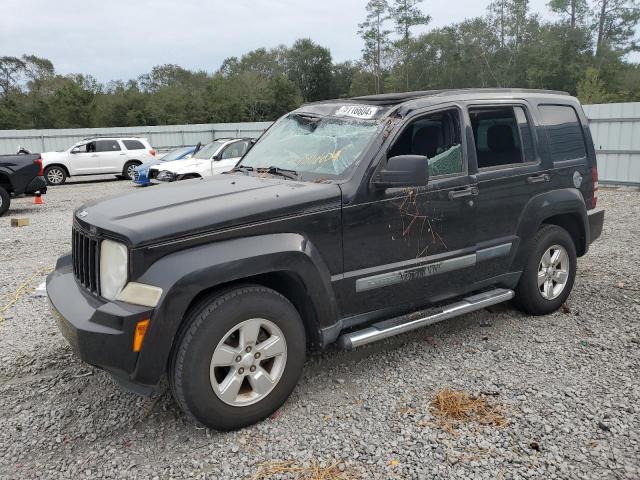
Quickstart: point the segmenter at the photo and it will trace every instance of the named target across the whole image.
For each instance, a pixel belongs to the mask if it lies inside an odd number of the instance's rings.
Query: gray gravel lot
[[[570,311],[537,318],[523,316],[510,305],[479,312],[351,352],[334,349],[310,356],[298,388],[277,415],[252,427],[233,433],[216,433],[193,424],[180,412],[166,390],[148,400],[121,391],[106,374],[77,361],[57,330],[44,297],[32,293],[59,256],[70,249],[71,211],[85,201],[132,190],[132,184],[109,180],[99,182],[77,183],[51,189],[42,207],[33,205],[33,198],[16,199],[10,217],[30,217],[31,226],[11,229],[8,216],[0,218],[0,311],[22,284],[30,287],[0,319],[0,478],[251,478],[264,462],[277,460],[334,464],[355,478],[586,478],[639,479],[640,471],[640,193],[600,190],[600,205],[608,209],[604,232],[587,257],[580,260],[576,285],[568,303]],[[470,423],[454,424],[450,431],[435,418],[428,403],[442,387],[491,393],[491,401],[500,403],[510,424],[501,428]]]

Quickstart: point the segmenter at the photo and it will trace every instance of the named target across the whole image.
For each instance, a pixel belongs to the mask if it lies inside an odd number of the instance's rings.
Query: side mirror
[[[378,188],[422,187],[427,185],[428,179],[428,157],[419,155],[400,155],[388,159],[386,164],[378,173],[373,181],[373,185]]]

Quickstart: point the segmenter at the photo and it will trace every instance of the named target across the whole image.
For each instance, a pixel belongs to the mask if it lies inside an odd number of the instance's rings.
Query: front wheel
[[[11,197],[7,190],[1,187],[0,188],[0,216],[4,215],[8,210],[10,206],[11,201]]]
[[[577,261],[575,246],[571,237],[563,228],[553,225],[544,225],[536,234],[532,251],[517,287],[515,300],[517,305],[527,313],[535,315],[543,315],[554,312],[562,306],[568,297],[574,284]]]
[[[228,290],[211,298],[200,304],[188,314],[186,326],[174,349],[169,375],[173,396],[182,409],[203,425],[219,430],[233,430],[250,425],[270,415],[282,405],[294,389],[303,367],[306,351],[305,331],[300,316],[295,308],[285,297],[268,288],[249,285]]]

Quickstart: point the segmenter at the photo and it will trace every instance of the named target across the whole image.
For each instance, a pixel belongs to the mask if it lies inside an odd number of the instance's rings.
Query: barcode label
[[[336,112],[336,116],[346,116],[363,119],[370,119],[374,117],[377,112],[379,108],[377,107],[358,105],[346,105],[339,108]]]

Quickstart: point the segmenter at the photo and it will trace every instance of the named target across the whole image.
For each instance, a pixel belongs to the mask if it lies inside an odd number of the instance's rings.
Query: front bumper
[[[589,226],[589,243],[593,243],[597,239],[599,238],[602,232],[604,220],[604,209],[600,208],[595,208],[587,212],[588,216]]]
[[[153,386],[139,384],[136,380],[138,373],[136,368],[139,355],[132,349],[135,326],[138,321],[151,318],[154,309],[121,302],[110,302],[102,300],[91,294],[75,281],[71,260],[71,256],[67,255],[59,259],[55,269],[47,278],[46,285],[51,308],[60,330],[76,354],[85,362],[111,373],[122,386],[141,395],[151,393]]]

